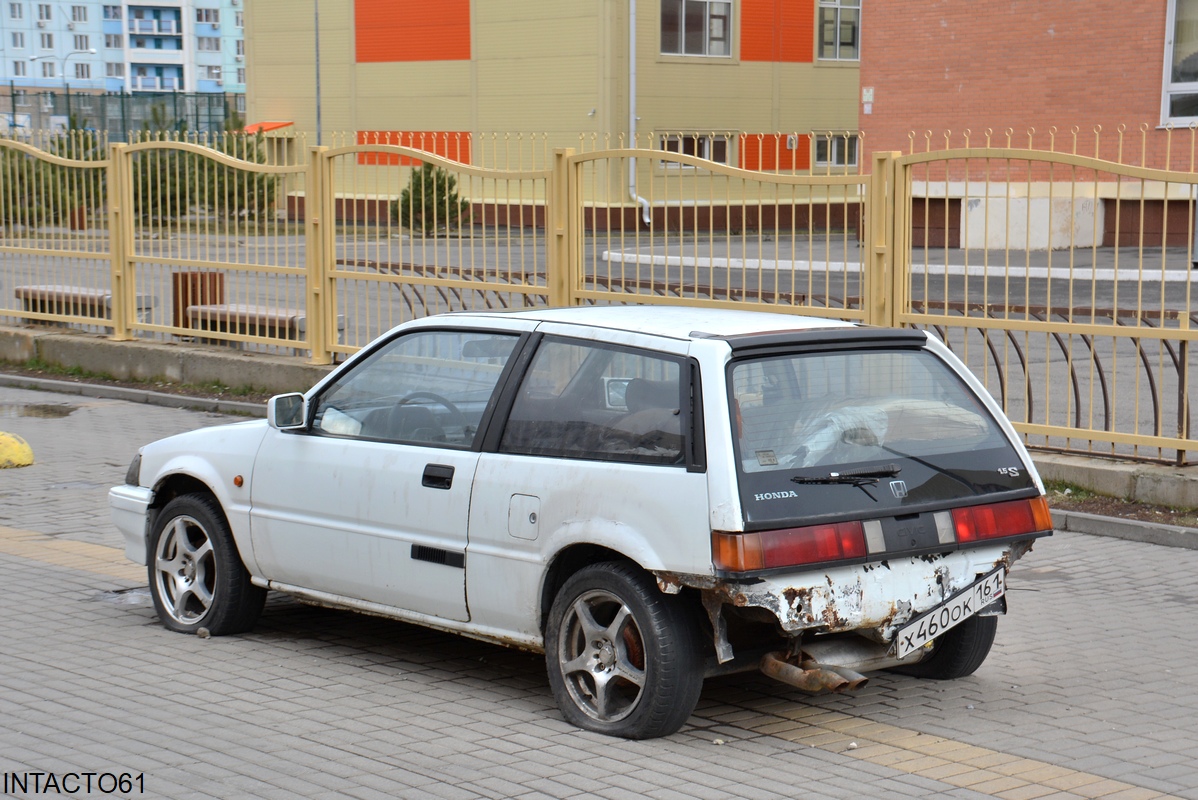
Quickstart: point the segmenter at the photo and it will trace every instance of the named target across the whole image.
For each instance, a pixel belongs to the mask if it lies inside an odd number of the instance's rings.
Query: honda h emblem
[[[905,481],[900,480],[890,481],[890,488],[894,496],[899,499],[905,498],[907,495],[907,487]]]

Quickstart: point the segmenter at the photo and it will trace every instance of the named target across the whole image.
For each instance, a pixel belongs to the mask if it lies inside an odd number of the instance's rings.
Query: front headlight
[[[142,457],[140,451],[132,460],[126,472],[125,481],[127,485],[139,486],[141,462]]]

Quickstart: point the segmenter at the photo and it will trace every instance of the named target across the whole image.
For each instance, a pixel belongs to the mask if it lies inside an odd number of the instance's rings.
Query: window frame
[[[196,53],[220,53],[222,50],[222,42],[220,37],[208,36],[196,36]],[[213,43],[215,43],[215,47],[207,46]]]
[[[27,62],[21,59],[17,59],[12,62],[14,77],[20,78],[24,78],[28,77]]]
[[[52,21],[53,17],[52,10],[52,4],[46,3],[37,3],[38,20],[48,22]]]
[[[9,10],[9,18],[12,20],[24,20],[24,7],[23,3],[17,2],[8,2]]]
[[[74,34],[73,39],[73,51],[87,51],[91,49],[90,42],[90,36],[87,34]]]
[[[12,31],[10,37],[10,45],[13,50],[24,50],[26,41],[25,38],[25,33],[22,31]]]
[[[658,50],[660,55],[667,57],[732,59],[735,38],[737,4],[732,0],[661,0],[658,24],[659,45]],[[703,52],[687,52],[687,4],[703,5]],[[679,9],[678,18],[678,50],[666,50],[666,19],[667,7],[675,3]],[[712,31],[713,19],[712,6],[724,6],[727,10],[724,25],[723,37],[712,37]],[[712,52],[712,41],[724,42],[724,52]]]
[[[812,162],[813,166],[819,168],[829,168],[846,169],[858,167],[860,159],[860,135],[856,132],[846,132],[842,133],[827,133],[813,134],[811,138],[813,147]],[[826,153],[823,160],[820,159],[820,144],[829,144],[832,158],[828,158]],[[851,149],[851,160],[846,157],[842,159],[836,156],[842,155],[845,148]]]
[[[124,63],[120,62],[106,62],[106,78],[119,79],[123,80],[125,77]]]
[[[115,34],[105,34],[105,49],[124,49],[124,33],[117,33]]]
[[[1198,114],[1172,116],[1172,102],[1174,97],[1193,96],[1197,108],[1198,106],[1198,80],[1173,82],[1172,71],[1177,46],[1178,0],[1168,0],[1166,31],[1163,59],[1161,98],[1161,124],[1180,124],[1187,125],[1198,121]]]
[[[660,133],[657,140],[657,148],[663,152],[681,155],[686,155],[706,160],[718,165],[729,166],[733,155],[733,142],[735,137],[731,134],[688,132]],[[658,162],[664,169],[698,169],[693,165],[663,159]],[[718,160],[712,157],[714,148],[721,140],[724,147],[724,160]],[[684,146],[688,141],[694,144],[694,152],[686,152]],[[667,148],[668,143],[678,143],[678,149]]]
[[[87,62],[76,62],[74,65],[74,79],[79,80],[91,80],[91,64]]]
[[[123,18],[121,5],[115,5],[107,4],[103,6],[102,17],[105,20],[121,21]]]
[[[88,20],[88,10],[86,5],[71,5],[71,21],[75,23],[86,23]]]
[[[815,11],[816,15],[814,35],[815,53],[817,62],[830,63],[861,63],[862,0],[818,0]],[[857,18],[852,30],[854,35],[852,39],[853,55],[846,57],[841,55],[841,49],[845,46],[842,39],[844,27],[842,16],[844,12],[854,12]],[[836,41],[832,44],[834,55],[825,55],[824,29],[828,23],[826,19],[830,14]]]

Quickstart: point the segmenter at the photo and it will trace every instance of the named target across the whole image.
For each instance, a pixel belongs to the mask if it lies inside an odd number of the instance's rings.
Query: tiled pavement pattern
[[[71,404],[78,409],[62,418],[0,416],[0,429],[24,436],[34,447],[36,466],[0,473],[0,722],[0,771],[6,774],[124,773],[145,778],[132,797],[693,798],[1198,798],[1198,647],[1191,632],[1198,595],[1198,552],[1074,534],[1044,540],[1012,576],[1009,616],[1000,623],[999,643],[977,676],[937,684],[881,674],[857,695],[810,697],[756,676],[710,680],[691,723],[673,738],[629,743],[579,732],[560,721],[539,658],[398,623],[271,600],[257,630],[247,636],[207,639],[168,633],[153,620],[141,569],[122,561],[103,497],[139,441],[221,420],[212,415],[0,389],[0,406]]]

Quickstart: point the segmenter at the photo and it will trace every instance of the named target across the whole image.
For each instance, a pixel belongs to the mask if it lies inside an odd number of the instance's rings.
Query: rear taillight
[[[713,532],[713,560],[717,569],[736,572],[740,572],[866,557],[867,552],[863,524],[859,521],[844,522],[750,533],[735,533]]]
[[[1051,530],[1052,526],[1050,511],[1045,497],[1041,496],[1030,500],[1019,500],[954,509],[952,513],[954,532],[959,543],[968,543],[997,538],[1013,536]]]
[[[873,552],[869,551],[864,524],[861,520],[748,533],[712,532],[713,564],[718,571],[744,572],[864,558],[884,554],[884,546],[876,546]],[[1002,502],[937,512],[946,528],[950,514],[955,544],[969,544],[992,539],[1032,534],[1052,530],[1052,522],[1046,498],[1042,497]],[[946,531],[942,526],[944,549],[954,549]],[[874,529],[880,531],[879,522],[873,521]]]

